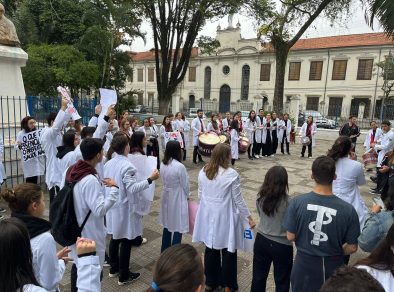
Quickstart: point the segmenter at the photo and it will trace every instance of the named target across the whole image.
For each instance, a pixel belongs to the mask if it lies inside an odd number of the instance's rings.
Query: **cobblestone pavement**
[[[310,177],[310,170],[313,159],[301,158],[299,156],[301,145],[290,145],[291,156],[278,154],[274,157],[262,158],[252,161],[247,158],[247,155],[241,155],[240,160],[236,162],[235,169],[240,173],[242,193],[250,210],[256,222],[259,220],[255,205],[256,194],[263,181],[266,171],[271,167],[277,165],[283,165],[287,170],[289,175],[290,193],[292,196],[311,191],[314,184]],[[104,276],[102,284],[102,291],[132,291],[139,292],[146,291],[150,284],[153,266],[160,253],[162,229],[157,223],[157,219],[160,205],[160,201],[161,183],[158,183],[151,213],[144,220],[144,235],[148,240],[147,244],[132,249],[130,265],[132,272],[137,271],[141,273],[141,277],[130,285],[119,287],[116,278],[112,279],[108,277],[109,268],[104,268]],[[239,291],[242,292],[250,291],[252,275],[252,254],[248,254],[243,252],[238,252],[238,275]],[[193,200],[197,198],[197,179],[198,173],[203,164],[195,165],[191,162],[191,151],[188,151],[188,158],[185,164],[189,172],[192,196]],[[332,141],[317,140],[318,145],[314,150],[314,157],[325,154]],[[369,180],[370,173],[366,173],[366,177],[368,181],[368,185],[361,187],[363,197],[368,207],[372,205],[372,195],[368,194],[368,188],[373,185]],[[61,285],[61,291],[66,292],[70,291],[70,265],[68,265],[67,271]],[[271,270],[266,291],[274,291],[275,287]],[[361,257],[366,255],[364,252],[360,251],[351,257],[351,263]],[[183,243],[191,243],[191,236],[187,234],[183,238]],[[360,161],[362,153],[362,147],[358,145],[358,156]],[[193,244],[202,253],[204,249],[201,244]],[[4,201],[0,204],[4,207]]]

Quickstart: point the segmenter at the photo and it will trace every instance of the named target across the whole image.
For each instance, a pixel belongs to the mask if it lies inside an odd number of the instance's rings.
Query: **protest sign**
[[[184,148],[184,145],[182,137],[180,133],[181,132],[165,132],[164,135],[164,142],[165,146],[169,141],[178,141],[180,144],[181,148]]]
[[[22,136],[22,143],[20,144],[20,148],[22,153],[22,157],[23,161],[28,161],[39,157],[45,155],[44,151],[41,147],[40,141],[39,140],[41,133],[42,129],[41,129],[27,133]]]
[[[63,86],[58,86],[57,89],[59,93],[60,93],[62,97],[66,98],[69,102],[67,106],[69,112],[73,120],[78,120],[82,118],[78,113],[74,106],[73,101],[70,96],[66,88],[62,87]]]
[[[101,112],[100,117],[104,118],[104,116],[111,105],[116,105],[117,103],[117,94],[115,90],[100,88],[100,103],[102,107],[102,111]]]

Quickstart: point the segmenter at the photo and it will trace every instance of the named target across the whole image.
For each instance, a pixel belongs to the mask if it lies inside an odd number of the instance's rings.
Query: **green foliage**
[[[366,12],[366,18],[369,25],[373,27],[375,16],[384,29],[384,30],[388,35],[394,38],[394,2],[391,0],[363,0],[362,2],[367,5]]]
[[[210,55],[216,54],[217,50],[221,45],[219,41],[214,38],[213,38],[206,36],[202,36],[197,39],[197,45],[200,50],[201,50],[201,54],[205,54]]]
[[[57,95],[56,90],[58,85],[68,86],[72,93],[80,89],[88,89],[92,87],[96,87],[99,79],[99,71],[98,66],[94,63],[85,59],[84,54],[71,45],[32,45],[28,47],[29,60],[26,67],[22,69],[26,91],[28,95],[46,95],[50,96]]]

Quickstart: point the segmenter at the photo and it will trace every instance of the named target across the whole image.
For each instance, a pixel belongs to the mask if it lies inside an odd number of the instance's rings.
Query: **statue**
[[[234,14],[229,14],[228,19],[228,28],[233,28],[233,20]]]
[[[4,6],[0,3],[0,45],[5,45],[9,46],[18,47],[20,46],[20,42],[18,38],[14,24],[6,17],[5,16],[5,10]]]

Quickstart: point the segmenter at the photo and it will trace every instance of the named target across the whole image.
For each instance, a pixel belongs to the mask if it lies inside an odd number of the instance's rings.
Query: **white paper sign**
[[[104,118],[104,116],[106,113],[109,107],[109,106],[118,104],[117,103],[117,94],[115,90],[100,88],[100,97],[101,95],[100,103],[102,107],[102,111],[100,115],[100,117]]]
[[[129,161],[134,165],[137,170],[136,177],[137,181],[142,181],[147,179],[157,167],[157,158],[152,156],[138,155],[128,155]],[[138,198],[136,198],[136,203],[133,207],[133,211],[138,214],[143,216],[148,215],[150,211],[151,203],[153,201],[155,190],[155,182],[151,182],[153,183],[146,189],[140,192]]]
[[[170,141],[177,141],[179,142],[182,149],[184,148],[184,145],[182,137],[180,133],[181,132],[165,132],[164,135],[164,141],[165,145]]]
[[[20,145],[20,149],[22,153],[22,158],[24,162],[34,159],[36,159],[41,156],[45,155],[44,151],[41,147],[40,140],[39,140],[41,133],[42,129],[41,129],[27,133],[22,136],[22,142]]]
[[[67,104],[67,109],[71,116],[74,121],[82,118],[78,113],[73,104],[73,101],[70,96],[67,89],[63,87],[59,86],[58,85],[57,89],[59,93],[69,101],[68,106]]]

